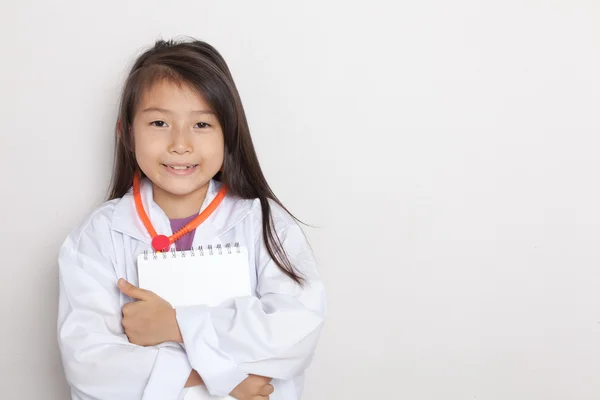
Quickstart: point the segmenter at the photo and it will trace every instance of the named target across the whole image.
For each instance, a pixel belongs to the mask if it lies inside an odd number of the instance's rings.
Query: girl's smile
[[[198,164],[162,164],[170,173],[176,176],[186,176],[191,174],[197,171]]]

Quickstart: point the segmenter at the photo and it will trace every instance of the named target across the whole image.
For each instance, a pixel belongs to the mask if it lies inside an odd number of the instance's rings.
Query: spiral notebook
[[[137,257],[139,287],[152,291],[166,300],[175,308],[184,306],[197,305],[217,306],[223,302],[235,297],[251,295],[250,273],[247,249],[237,243],[233,244],[201,246],[187,251],[171,251],[159,253],[153,252],[145,252]],[[236,400],[230,396],[223,397],[211,396],[204,386],[196,386],[188,389],[184,400]]]
[[[247,249],[236,243],[234,244],[200,246],[194,249],[183,251],[177,251],[173,250],[161,253],[151,252],[145,252],[138,256],[138,272],[139,286],[144,289],[151,290],[166,300],[174,307],[197,305],[216,306],[229,299],[240,296],[247,296],[251,294]]]

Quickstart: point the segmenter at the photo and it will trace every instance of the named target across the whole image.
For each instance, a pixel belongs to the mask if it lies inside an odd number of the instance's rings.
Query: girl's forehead
[[[152,83],[142,90],[138,106],[138,110],[142,110],[149,107],[165,108],[182,110],[203,110],[210,111],[211,107],[206,101],[203,94],[186,82],[177,82],[170,79],[161,79]]]

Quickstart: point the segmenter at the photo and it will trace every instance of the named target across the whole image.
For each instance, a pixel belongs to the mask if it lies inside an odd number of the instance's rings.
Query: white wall
[[[241,92],[262,164],[277,193],[300,218],[321,228],[308,230],[328,285],[330,316],[308,378],[305,399],[501,400],[599,399],[600,393],[600,162],[599,153],[600,103],[600,3],[594,0],[477,0],[385,2],[283,1],[23,1],[1,2],[0,102],[1,238],[4,255],[0,283],[1,318],[0,399],[66,399],[68,394],[56,345],[57,249],[66,235],[105,195],[110,173],[113,128],[120,84],[133,57],[156,38],[187,34],[214,44],[228,61]]]

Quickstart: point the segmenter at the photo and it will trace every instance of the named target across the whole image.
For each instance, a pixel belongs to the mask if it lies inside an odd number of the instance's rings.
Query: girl
[[[295,400],[301,397],[304,371],[310,363],[325,315],[325,292],[310,247],[299,225],[272,192],[259,166],[239,94],[225,61],[214,48],[203,42],[159,41],[137,59],[125,83],[117,124],[116,158],[109,199],[66,238],[59,255],[60,290],[58,324],[58,337],[65,373],[74,399],[189,399],[201,392],[220,397],[229,395],[240,400],[276,399]],[[247,249],[252,296],[239,297],[215,307],[197,306],[174,308],[156,294],[137,287],[136,256],[147,251],[187,250],[203,244],[238,242]],[[198,213],[206,220],[199,224]]]

